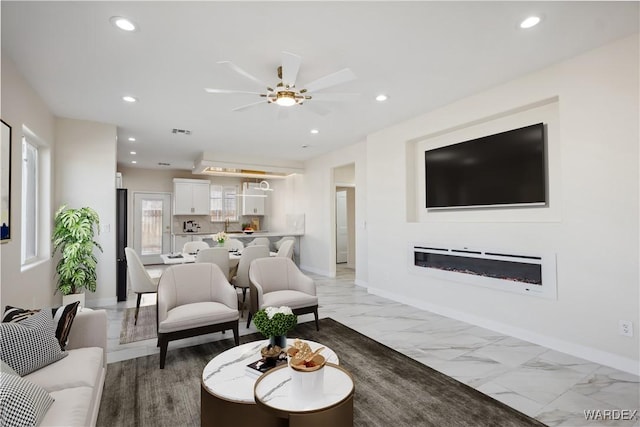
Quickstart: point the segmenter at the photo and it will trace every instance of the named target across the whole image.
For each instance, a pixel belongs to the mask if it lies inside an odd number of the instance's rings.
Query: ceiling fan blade
[[[217,89],[205,88],[205,91],[209,93],[224,94],[250,94],[261,95],[261,93],[259,92],[247,91],[242,90],[222,89]]]
[[[345,102],[354,101],[360,98],[361,94],[357,93],[320,93],[311,95],[312,97],[311,102],[319,101],[323,102],[326,101],[330,101]]]
[[[237,73],[250,80],[258,84],[263,87],[268,87],[268,85],[261,80],[247,72],[233,63],[229,61],[219,61],[218,64],[224,65],[228,67]]]
[[[255,102],[238,107],[235,108],[230,111],[232,111],[236,112],[243,111],[252,107],[256,106],[260,104],[265,104],[268,102],[264,100],[260,100],[262,101]]]
[[[307,91],[311,93],[330,87],[344,83],[355,79],[356,77],[354,73],[348,68],[346,68],[341,70],[320,78],[311,82],[304,86]]]
[[[285,86],[291,87],[295,85],[296,79],[298,74],[302,59],[301,57],[292,53],[282,51],[282,81]]]

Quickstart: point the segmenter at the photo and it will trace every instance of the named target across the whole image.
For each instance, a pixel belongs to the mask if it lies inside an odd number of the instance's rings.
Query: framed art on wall
[[[11,170],[11,136],[12,132],[11,127],[7,123],[0,119],[1,125],[0,154],[0,241],[5,242],[10,239],[10,206],[11,196],[10,192],[11,188],[10,184]]]

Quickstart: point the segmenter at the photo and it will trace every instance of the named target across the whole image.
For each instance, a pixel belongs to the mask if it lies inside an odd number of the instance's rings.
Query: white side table
[[[262,408],[280,418],[287,419],[290,427],[302,426],[311,427],[319,426],[348,427],[353,427],[353,398],[355,386],[351,374],[341,367],[331,363],[327,363],[324,368],[324,392],[315,399],[306,399],[302,396],[293,396],[291,392],[291,368],[284,366],[273,369],[262,375],[256,382],[254,392],[256,403]]]

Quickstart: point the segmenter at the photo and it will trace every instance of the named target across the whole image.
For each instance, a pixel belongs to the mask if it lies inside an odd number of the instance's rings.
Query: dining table
[[[194,263],[196,260],[197,253],[193,253],[175,252],[177,253],[160,254],[164,264],[169,265],[181,264],[188,263]],[[229,251],[229,262],[230,278],[233,274],[237,269],[238,265],[241,258],[242,250],[236,251]],[[277,255],[277,252],[270,251],[270,256],[273,257]]]

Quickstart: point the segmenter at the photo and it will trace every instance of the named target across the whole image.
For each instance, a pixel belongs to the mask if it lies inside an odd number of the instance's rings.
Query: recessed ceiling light
[[[319,132],[319,130],[317,129],[311,129],[310,132],[312,134],[318,134]]]
[[[541,19],[540,17],[536,16],[532,16],[528,17],[520,23],[520,28],[525,29],[527,29],[533,27],[539,23],[540,23]]]
[[[383,94],[378,94],[375,99],[379,102],[383,102],[387,100],[388,99],[387,95]]]
[[[137,102],[137,98],[136,98],[132,96],[127,95],[122,97],[122,100],[129,103],[133,103]]]
[[[124,17],[116,16],[114,16],[110,18],[110,22],[121,30],[130,32],[135,31],[137,30],[137,26],[129,19]]]
[[[138,153],[135,151],[131,151],[130,153],[131,155],[135,155]]]
[[[130,137],[129,136],[128,141],[133,142],[137,141],[136,140],[136,138],[134,137]]]
[[[138,162],[134,160],[131,161],[132,164],[136,164]]]

